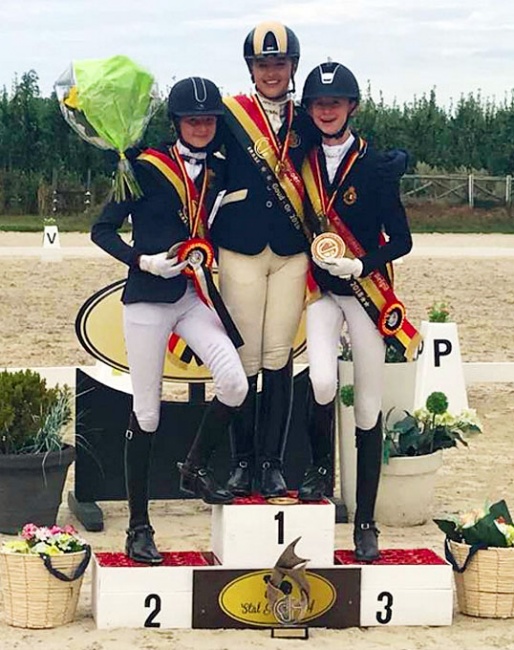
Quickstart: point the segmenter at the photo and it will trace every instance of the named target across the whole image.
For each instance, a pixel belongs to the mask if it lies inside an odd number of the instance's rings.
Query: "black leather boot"
[[[180,482],[180,490],[187,494],[201,498],[208,504],[227,504],[232,503],[234,499],[234,495],[217,482],[211,469],[206,466],[197,466],[188,461],[184,463],[178,463],[177,466],[181,475]]]
[[[127,535],[125,552],[128,557],[137,562],[149,564],[160,564],[164,560],[157,550],[153,539],[154,531],[150,525],[139,525],[132,528],[127,529]]]
[[[300,500],[308,502],[322,500],[328,492],[332,492],[333,482],[333,457],[335,410],[335,399],[325,405],[321,405],[316,402],[313,395],[312,386],[310,386],[309,397],[308,431],[312,457],[312,462],[305,473],[299,491]]]
[[[257,398],[257,375],[248,378],[249,387],[247,395],[242,405],[236,412],[232,421],[231,432],[231,443],[232,459],[230,475],[226,487],[231,493],[237,496],[247,496],[252,493],[255,465],[255,445]]]
[[[125,452],[124,456],[126,488],[130,515],[129,528],[127,529],[126,552],[127,556],[137,562],[152,564],[160,564],[163,559],[157,549],[153,540],[153,530],[149,523],[148,507],[149,491],[148,486],[151,451],[153,444],[154,434],[141,429],[134,413],[131,413],[129,423],[125,436]]]
[[[214,504],[229,503],[233,501],[234,495],[218,484],[211,469],[208,467],[208,463],[220,439],[228,432],[228,428],[237,409],[225,405],[215,397],[206,411],[185,462],[177,464],[181,475],[180,484],[180,489],[186,493],[202,498],[207,504]]]
[[[354,553],[357,561],[372,562],[379,559],[380,555],[378,547],[378,536],[380,531],[376,528],[375,521],[360,523],[355,523],[353,536],[355,547]]]
[[[318,463],[310,465],[306,471],[302,480],[302,483],[299,488],[298,495],[300,500],[306,502],[315,502],[323,500],[331,486],[332,476],[332,460],[330,456],[324,459],[320,459]]]
[[[263,370],[263,384],[260,415],[258,449],[260,461],[260,493],[264,498],[283,496],[287,494],[287,486],[282,473],[282,461],[290,420],[292,404],[292,354],[286,365],[278,370]]]
[[[380,414],[374,427],[370,430],[356,429],[357,461],[357,474],[356,509],[354,530],[355,558],[360,561],[371,562],[379,558],[378,539],[379,532],[374,521],[374,511],[380,476],[382,457],[382,418]]]

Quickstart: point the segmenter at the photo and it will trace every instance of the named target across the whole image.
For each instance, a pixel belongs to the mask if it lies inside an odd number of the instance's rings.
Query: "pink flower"
[[[51,535],[54,535],[62,533],[63,531],[60,526],[54,525],[49,529]]]
[[[21,537],[26,540],[31,540],[35,535],[38,528],[35,524],[31,523],[27,523],[23,528],[21,532]]]
[[[77,530],[71,525],[68,524],[63,527],[62,532],[66,533],[70,535],[75,535],[77,534]]]

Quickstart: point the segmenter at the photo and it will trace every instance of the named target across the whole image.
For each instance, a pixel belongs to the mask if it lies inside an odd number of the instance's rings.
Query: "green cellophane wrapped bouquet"
[[[113,196],[115,201],[141,197],[142,193],[131,166],[124,153],[128,148],[137,144],[141,139],[149,121],[158,107],[160,101],[157,86],[152,75],[126,56],[118,55],[105,59],[98,59],[74,61],[56,82],[55,88],[62,114],[68,123],[82,139],[102,149],[117,151],[120,157],[113,181]]]

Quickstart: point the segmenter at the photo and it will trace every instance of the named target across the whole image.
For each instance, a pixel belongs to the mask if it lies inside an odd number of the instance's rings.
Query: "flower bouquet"
[[[84,140],[102,149],[115,150],[119,156],[118,168],[114,176],[113,193],[115,201],[123,201],[130,197],[135,199],[141,197],[142,193],[131,166],[124,152],[138,143],[159,104],[159,98],[157,86],[152,75],[125,56],[118,55],[105,59],[74,61],[68,70],[61,75],[55,84],[55,89],[61,111],[65,119],[75,132]]]
[[[0,550],[0,573],[3,596],[5,619],[8,624],[18,627],[31,628],[48,628],[67,623],[73,620],[75,613],[83,577],[91,556],[91,548],[72,526],[39,527],[30,523],[24,526],[18,540],[4,542]]]
[[[453,516],[446,519],[433,520],[445,534],[445,554],[454,571],[459,607],[462,613],[477,616],[503,618],[514,616],[514,525],[505,500]]]

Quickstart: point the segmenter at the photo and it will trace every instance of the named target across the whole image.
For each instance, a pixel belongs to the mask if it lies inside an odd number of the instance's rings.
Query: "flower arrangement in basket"
[[[514,617],[514,525],[506,502],[502,500],[491,505],[454,516],[447,519],[435,519],[434,521],[445,534],[445,554],[454,571],[459,608],[462,613],[474,616],[498,618]]]
[[[24,526],[17,540],[4,542],[0,550],[0,572],[6,623],[17,627],[32,628],[49,628],[71,622],[74,618],[83,577],[91,556],[91,548],[72,526],[39,527],[30,523]]]

